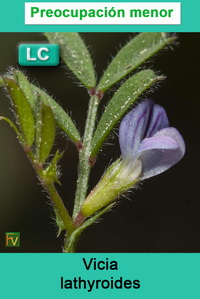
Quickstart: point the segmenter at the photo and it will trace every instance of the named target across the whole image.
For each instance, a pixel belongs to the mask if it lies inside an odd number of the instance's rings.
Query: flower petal
[[[152,137],[144,139],[141,144],[139,148],[137,153],[137,157],[142,161],[142,174],[141,179],[145,179],[159,174],[165,171],[171,167],[179,161],[183,156],[185,152],[185,144],[183,139],[179,132],[175,128],[169,127],[159,131]]]
[[[124,117],[120,125],[119,130],[119,141],[122,154],[122,157],[133,156],[136,152],[144,136],[146,129],[147,123],[148,125],[149,115],[154,102],[151,100],[147,99],[138,105]]]
[[[151,110],[149,117],[148,129],[144,137],[144,138],[148,138],[153,136],[156,132],[160,131],[161,129],[169,127],[169,123],[168,118],[166,114],[165,109],[161,106],[157,104],[154,104]]]
[[[156,132],[160,130],[169,126],[168,119],[164,108],[159,105],[155,104],[151,99],[146,99],[125,116],[121,123],[119,130],[119,139],[122,156],[127,158],[127,156],[132,157],[136,152],[141,142],[144,138],[153,136]]]

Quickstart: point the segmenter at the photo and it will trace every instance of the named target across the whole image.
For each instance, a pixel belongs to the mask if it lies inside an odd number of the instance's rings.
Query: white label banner
[[[181,25],[181,2],[127,2],[123,3],[117,2],[25,2],[25,24],[30,25]]]

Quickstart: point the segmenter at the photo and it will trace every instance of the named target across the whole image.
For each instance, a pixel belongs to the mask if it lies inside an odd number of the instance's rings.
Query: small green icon
[[[20,232],[6,232],[5,235],[5,246],[8,247],[20,247]]]
[[[20,44],[18,48],[18,63],[22,66],[57,66],[59,63],[59,45],[55,44]]]

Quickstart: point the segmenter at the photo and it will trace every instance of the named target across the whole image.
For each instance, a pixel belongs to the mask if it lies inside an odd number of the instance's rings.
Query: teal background
[[[22,66],[57,66],[59,63],[59,46],[55,44],[20,44],[18,48],[18,63]],[[42,52],[41,56],[43,57],[47,55],[50,57],[45,61],[43,61],[39,59],[37,54],[39,49],[44,47],[48,49],[50,51],[48,52]],[[32,58],[36,58],[36,60],[34,61],[28,61],[27,58],[27,48],[30,48],[31,53],[30,57]]]
[[[40,32],[47,31],[52,32],[56,31],[63,32],[67,31],[80,32],[133,32],[145,31],[152,32],[158,31],[173,32],[200,32],[199,12],[200,4],[199,0],[194,0],[170,1],[166,0],[164,1],[156,0],[152,1],[148,0],[144,1],[134,1],[137,2],[182,2],[182,24],[180,25],[124,25],[24,25],[24,0],[9,0],[11,1],[6,1],[1,4],[0,21],[0,26],[1,32]],[[35,1],[28,0],[25,2],[57,2],[55,1],[47,1],[49,0]],[[82,0],[76,1],[65,1],[61,0],[58,2],[87,2]],[[113,2],[111,1],[106,1],[95,1],[98,2]],[[117,2],[125,2],[125,1],[114,1]],[[134,2],[127,0],[126,2]],[[95,2],[93,1],[86,1],[89,2]]]
[[[73,254],[69,255],[61,254],[25,254],[1,253],[0,258],[1,270],[0,274],[1,284],[1,289],[0,294],[7,298],[13,298],[19,296],[23,299],[42,298],[76,298],[81,296],[81,298],[102,298],[102,295],[109,296],[113,298],[119,298],[123,295],[124,298],[149,298],[158,299],[173,298],[200,298],[199,278],[200,254],[136,254]],[[182,4],[182,25],[139,25],[141,26],[117,25],[84,25],[80,26],[58,25],[47,26],[35,25],[24,25],[24,0],[11,0],[1,3],[0,20],[0,32],[31,32],[54,31],[105,32],[136,32],[141,31],[190,32],[200,32],[199,12],[200,4],[199,0],[186,0],[180,1]],[[77,290],[73,291],[60,290],[60,277],[63,276],[69,279],[80,275],[85,279],[106,278],[112,276],[116,277],[123,276],[127,279],[139,279],[141,282],[141,288],[137,290],[133,289],[127,290],[102,290],[90,292]],[[117,259],[119,263],[119,271],[86,271],[82,265],[81,257],[94,257],[102,259],[108,257],[112,260]],[[197,88],[194,94],[193,88],[188,88],[184,80],[181,84],[181,78],[178,82],[178,87],[180,91],[185,92],[181,85],[186,88],[188,99],[193,91],[192,99],[197,99],[198,95]],[[191,71],[183,73],[183,79],[187,76],[192,76],[191,80],[197,82],[200,75]],[[188,51],[189,56],[192,60],[190,65],[195,66],[194,56]],[[191,135],[192,124],[188,121],[189,127],[187,136]],[[184,69],[188,70],[188,59],[186,59]],[[191,149],[197,149],[196,144],[192,143]],[[194,125],[200,124],[195,116]],[[196,241],[199,232],[197,222]],[[45,245],[48,240],[51,247],[51,238],[45,240]],[[186,238],[188,246],[191,244],[190,239]],[[185,226],[184,235],[188,234],[187,228]],[[198,108],[192,111],[197,114]],[[197,101],[193,102],[193,106],[197,105]],[[187,218],[187,212],[182,216]],[[1,243],[5,241],[1,236]],[[31,239],[29,245],[32,249]],[[52,2],[43,0],[41,2]],[[178,239],[181,235],[177,233]],[[16,178],[15,173],[12,177]],[[94,233],[94,238],[97,234],[98,233]],[[153,2],[147,0],[144,2]],[[194,210],[199,214],[197,209]],[[189,246],[186,250],[190,250]],[[35,218],[31,220],[34,222]]]
[[[52,299],[59,298],[80,298],[80,294],[82,299],[89,298],[102,298],[102,295],[108,298],[137,298],[137,299],[144,298],[162,299],[177,298],[186,299],[190,298],[195,299],[200,297],[199,278],[200,254],[91,254],[0,254],[1,269],[4,269],[4,273],[1,277],[1,294],[5,295],[4,298],[16,298],[27,299],[44,298]],[[86,290],[69,290],[60,288],[60,278],[62,275],[66,279],[72,279],[80,276],[84,279],[109,279],[111,276],[117,279],[121,276],[125,279],[135,280],[136,279],[140,280],[141,287],[138,289],[112,289],[114,290],[104,289],[94,290],[90,292]],[[119,270],[91,270],[87,271],[84,266],[82,259],[84,256],[88,261],[92,256],[99,260],[104,260],[107,256],[110,261],[114,260],[118,261]]]

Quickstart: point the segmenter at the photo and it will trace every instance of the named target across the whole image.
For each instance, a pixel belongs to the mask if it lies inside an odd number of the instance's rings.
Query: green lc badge
[[[24,66],[57,66],[59,63],[59,45],[55,44],[20,44],[18,48],[18,61],[19,65]]]

